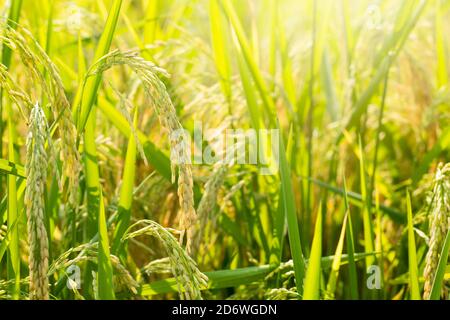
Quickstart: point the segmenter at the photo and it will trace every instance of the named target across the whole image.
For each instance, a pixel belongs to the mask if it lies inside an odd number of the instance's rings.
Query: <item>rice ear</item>
[[[171,158],[172,182],[175,183],[176,172],[178,168],[178,192],[179,204],[181,209],[180,226],[182,233],[180,237],[180,242],[183,243],[183,237],[186,232],[186,248],[189,253],[191,251],[192,241],[194,234],[194,225],[197,217],[194,205],[192,168],[190,158],[190,148],[187,136],[177,116],[176,111],[173,105],[164,83],[160,80],[159,75],[168,76],[167,72],[139,56],[137,51],[130,51],[122,52],[118,50],[114,50],[92,65],[86,75],[86,79],[90,76],[103,72],[116,65],[125,65],[130,67],[138,76],[142,82],[146,94],[158,115],[159,120],[163,128],[168,132],[171,150]]]
[[[59,135],[61,140],[60,149],[61,147],[60,155],[63,165],[63,176],[69,180],[68,196],[69,205],[74,206],[76,202],[78,189],[78,177],[81,169],[79,156],[76,142],[77,134],[70,110],[70,105],[67,99],[59,73],[57,68],[39,44],[28,30],[19,25],[14,28],[3,23],[0,23],[1,33],[0,40],[7,46],[18,53],[22,62],[32,78],[41,85],[42,89],[49,99],[54,118],[57,124]],[[28,103],[30,100],[19,91],[15,90],[13,91],[20,93],[12,96],[24,100]],[[45,70],[48,76],[45,76],[41,70]]]
[[[123,238],[123,240],[134,238],[143,235],[150,235],[160,240],[168,255],[173,275],[177,280],[178,289],[181,299],[202,299],[201,293],[201,289],[207,286],[208,277],[199,271],[195,262],[183,249],[175,238],[168,229],[151,220],[141,220],[129,227],[128,231]],[[129,231],[140,225],[144,225],[141,229],[131,232]]]
[[[45,224],[45,211],[44,196],[47,173],[47,155],[45,149],[45,142],[47,135],[47,122],[43,111],[37,103],[31,111],[29,122],[30,124],[29,133],[27,139],[27,155],[26,166],[27,176],[25,197],[25,201],[28,223],[28,240],[30,249],[29,258],[30,288],[30,299],[46,300],[49,298],[48,287],[48,276],[47,278],[49,253],[48,250],[48,239]]]
[[[424,271],[424,277],[425,281],[423,298],[428,300],[430,297],[432,287],[440,257],[441,251],[448,231],[450,227],[450,163],[446,165],[440,164],[435,176],[431,207],[430,222],[430,235],[429,248],[426,257],[426,265]]]

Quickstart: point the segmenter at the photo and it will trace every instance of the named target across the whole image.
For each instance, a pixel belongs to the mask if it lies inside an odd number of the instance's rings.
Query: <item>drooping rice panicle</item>
[[[97,256],[98,246],[98,242],[93,242],[77,246],[79,247],[72,248],[61,255],[53,262],[49,269],[48,276],[50,276],[61,270],[73,265],[79,265],[86,260],[94,263],[98,262]],[[120,261],[118,257],[114,255],[110,255],[111,263],[115,273],[114,279],[118,289],[125,287],[129,289],[132,293],[136,294],[139,286],[138,282],[132,277],[130,273]],[[78,253],[76,257],[72,259],[68,258],[74,253]]]
[[[296,300],[300,297],[295,288],[288,289],[284,288],[276,288],[274,289],[270,289],[266,294],[268,300]]]
[[[15,84],[15,83],[11,78],[9,73],[7,69],[4,65],[0,63],[0,85],[8,94],[15,103],[20,109],[22,115],[28,114],[24,110],[33,108],[33,104],[31,99],[28,94]]]
[[[168,229],[151,220],[142,220],[130,226],[129,230],[124,237],[123,240],[129,239],[143,235],[150,235],[160,240],[166,251],[170,261],[172,272],[177,281],[178,289],[181,299],[202,299],[201,289],[206,287],[208,279],[202,272],[200,272],[192,258],[186,253],[175,238]],[[132,232],[130,231],[140,225],[144,225],[141,229]]]
[[[22,62],[31,76],[41,87],[49,99],[52,112],[58,128],[59,135],[61,140],[60,147],[60,155],[63,165],[64,177],[69,180],[69,204],[75,207],[78,191],[78,177],[80,169],[79,156],[76,144],[76,129],[73,123],[70,109],[70,105],[67,99],[59,73],[55,65],[29,31],[19,25],[17,29],[11,27],[0,22],[1,31],[0,40],[7,46],[18,53]],[[41,71],[45,70],[47,76]]]
[[[171,150],[171,157],[172,183],[174,183],[177,169],[178,169],[178,196],[181,209],[180,226],[183,232],[179,240],[183,243],[183,236],[186,231],[186,248],[190,253],[194,232],[193,230],[196,219],[196,212],[194,207],[193,192],[193,181],[190,154],[190,147],[188,138],[178,118],[174,107],[163,82],[159,79],[158,75],[169,76],[165,71],[139,56],[137,51],[131,51],[123,52],[115,50],[103,57],[92,66],[87,73],[87,77],[100,73],[116,65],[125,65],[130,67],[139,77],[143,85],[150,102],[154,107],[158,115],[161,124],[164,129],[168,131]]]

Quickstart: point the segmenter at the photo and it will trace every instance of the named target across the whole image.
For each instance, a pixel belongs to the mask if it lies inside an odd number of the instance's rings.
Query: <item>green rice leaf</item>
[[[320,204],[317,214],[316,223],[313,241],[311,248],[311,253],[310,258],[308,261],[308,265],[305,280],[305,287],[304,289],[303,300],[318,300],[320,297],[321,266],[322,246],[322,205]]]
[[[415,237],[415,233],[413,224],[413,220],[411,204],[411,199],[410,194],[407,190],[407,204],[408,226],[408,246],[409,268],[409,272],[411,296],[412,300],[419,300],[421,299],[419,286],[418,265],[416,248]]]

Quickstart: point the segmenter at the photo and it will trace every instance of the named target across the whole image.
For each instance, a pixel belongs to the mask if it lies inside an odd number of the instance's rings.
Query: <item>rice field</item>
[[[155,300],[165,299],[200,300],[450,300],[450,59],[450,0],[0,0],[0,300]]]

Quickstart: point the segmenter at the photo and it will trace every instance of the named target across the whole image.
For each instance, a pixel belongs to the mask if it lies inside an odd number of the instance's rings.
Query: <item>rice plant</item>
[[[369,300],[449,300],[450,283],[450,117],[449,56],[450,0],[303,0],[88,0],[0,0],[0,299],[73,300],[104,299],[143,300],[168,299]]]

